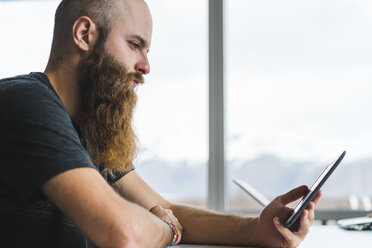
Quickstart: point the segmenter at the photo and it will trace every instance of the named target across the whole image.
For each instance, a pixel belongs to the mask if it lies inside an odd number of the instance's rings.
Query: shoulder
[[[35,72],[30,74],[18,76],[0,81],[0,115],[3,121],[0,124],[0,133],[11,132],[15,135],[21,137],[27,137],[31,140],[40,137],[52,140],[57,134],[60,141],[62,136],[75,143],[80,143],[79,138],[70,116],[58,96],[54,91],[45,75],[40,73],[35,76]],[[46,78],[37,78],[42,76]]]
[[[46,118],[49,115],[62,115],[64,117],[68,116],[67,112],[58,96],[51,87],[49,82],[45,75],[41,73],[29,73],[31,74],[13,77],[0,80],[0,113],[16,114],[18,116],[22,116],[22,114],[38,117],[38,113]]]
[[[42,73],[31,73],[27,75],[21,75],[13,77],[8,78],[0,79],[0,97],[3,98],[7,96],[14,96],[18,95],[25,96],[32,96],[36,94],[36,96],[50,96],[51,99],[56,98],[58,99],[58,97],[51,87],[52,86],[48,87],[48,83],[50,85],[48,78]]]
[[[29,74],[19,75],[17,76],[0,79],[0,94],[1,94],[10,90],[19,89],[25,87],[34,87],[41,86],[42,84],[42,78],[35,77],[35,73],[31,73]]]

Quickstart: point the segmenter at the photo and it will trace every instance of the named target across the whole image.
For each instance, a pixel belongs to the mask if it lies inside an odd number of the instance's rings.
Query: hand
[[[318,203],[321,196],[321,191],[319,191],[317,195],[302,213],[298,221],[290,229],[286,228],[283,224],[293,211],[294,210],[286,206],[290,203],[297,200],[306,194],[308,190],[307,186],[301,186],[294,189],[283,195],[277,197],[263,210],[257,219],[257,227],[255,231],[255,243],[262,246],[269,247],[282,247],[289,248],[298,247],[305,237],[311,224],[314,219],[314,210]]]
[[[151,214],[152,213],[162,220],[165,220],[174,224],[179,231],[182,236],[183,227],[182,229],[182,227],[178,220],[174,215],[171,209],[166,209],[158,205],[156,205],[150,209]]]

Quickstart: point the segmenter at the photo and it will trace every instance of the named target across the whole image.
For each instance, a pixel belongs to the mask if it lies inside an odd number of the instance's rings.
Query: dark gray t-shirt
[[[87,167],[97,169],[90,159],[89,154],[83,146],[71,119],[62,102],[54,90],[45,74],[41,73],[32,73],[0,80],[0,221],[1,225],[0,238],[0,247],[89,247],[88,242],[76,227],[61,211],[48,201],[40,188],[46,181],[62,172],[76,168]],[[103,175],[111,184],[126,174],[117,172],[113,178]]]

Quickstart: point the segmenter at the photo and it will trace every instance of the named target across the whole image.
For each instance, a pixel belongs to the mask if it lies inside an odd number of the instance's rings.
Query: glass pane
[[[207,196],[208,126],[208,60],[208,38],[207,25],[208,18],[207,1],[194,0],[190,1],[169,0],[147,1],[153,18],[153,38],[149,56],[151,67],[151,73],[146,77],[146,83],[138,89],[139,101],[135,117],[135,121],[142,150],[136,168],[140,175],[152,186],[169,200],[191,204],[205,207]]]
[[[368,0],[284,0],[280,1],[268,0],[226,0],[226,54],[227,108],[226,114],[227,124],[227,156],[230,179],[237,177],[244,180],[271,199],[275,196],[284,193],[294,187],[304,184],[310,186],[327,164],[337,158],[343,150],[347,151],[345,159],[323,187],[324,195],[319,207],[329,209],[350,209],[349,198],[355,196],[360,200],[372,197],[372,173],[371,168],[372,158],[371,133],[372,117],[370,110],[372,103],[372,34],[370,30],[372,23],[372,2]],[[230,185],[231,209],[260,209],[261,207],[235,185]]]
[[[26,74],[32,71],[44,71],[48,60],[52,39],[54,23],[54,13],[60,1],[8,1],[0,2],[0,32],[1,36],[0,43],[0,78],[14,76],[20,74]]]
[[[148,183],[169,200],[205,207],[207,195],[207,174],[208,147],[207,140],[208,116],[207,111],[208,97],[207,90],[208,70],[207,1],[194,0],[190,1],[170,0],[147,1],[153,17],[153,38],[149,56],[151,67],[151,73],[146,77],[146,83],[138,89],[138,103],[134,120],[140,143],[141,149],[136,166],[137,171]],[[3,36],[0,40],[0,78],[28,73],[32,71],[43,71],[48,60],[52,37],[54,21],[54,12],[60,1],[37,1],[17,2],[0,2],[0,32]]]

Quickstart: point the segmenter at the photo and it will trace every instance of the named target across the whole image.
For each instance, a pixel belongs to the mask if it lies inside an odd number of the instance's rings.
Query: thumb
[[[282,234],[282,236],[286,238],[294,236],[292,232],[287,228],[281,224],[278,217],[276,217],[273,219],[274,225],[278,231]]]
[[[278,217],[275,217],[273,220],[275,226],[278,231],[283,237],[285,241],[284,242],[286,243],[285,247],[298,247],[299,244],[297,244],[299,240],[293,232],[284,226],[280,223]]]
[[[285,194],[280,196],[279,197],[280,202],[285,205],[298,199],[305,195],[308,191],[308,187],[305,185],[303,185],[298,187],[294,189],[293,189]]]

